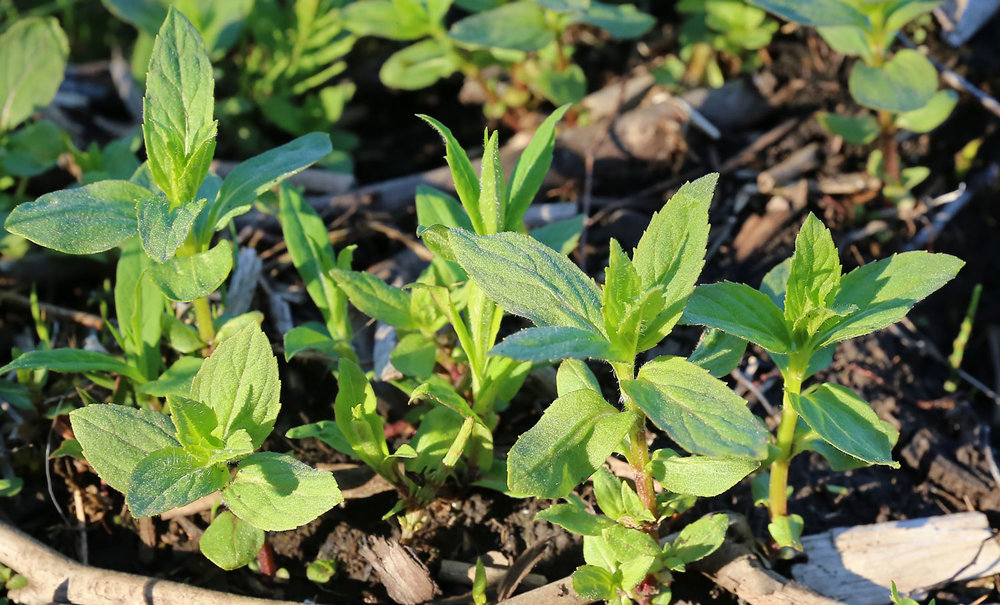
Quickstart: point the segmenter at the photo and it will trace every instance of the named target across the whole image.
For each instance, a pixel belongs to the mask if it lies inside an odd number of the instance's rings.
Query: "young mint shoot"
[[[221,343],[203,363],[186,396],[168,395],[169,417],[161,413],[112,404],[94,404],[70,412],[71,425],[87,461],[107,484],[124,494],[131,513],[137,517],[157,515],[219,491],[228,510],[215,518],[201,542],[202,553],[225,570],[241,567],[254,558],[262,545],[265,531],[286,531],[305,524],[344,500],[332,473],[315,470],[286,454],[257,451],[271,432],[280,409],[278,368],[268,340],[257,325],[251,324]]]
[[[794,255],[767,273],[759,290],[729,282],[699,286],[688,303],[683,322],[702,325],[729,334],[729,339],[715,339],[715,347],[743,349],[747,340],[766,350],[779,369],[784,382],[781,420],[775,436],[776,451],[768,459],[770,469],[767,502],[771,518],[770,532],[779,546],[798,547],[802,528],[802,518],[787,511],[788,468],[793,456],[810,449],[824,455],[835,470],[878,464],[899,467],[890,454],[898,436],[892,427],[878,418],[865,400],[846,387],[829,383],[816,384],[802,389],[807,379],[830,364],[836,343],[870,333],[898,322],[915,304],[943,286],[954,277],[965,262],[949,255],[914,251],[873,262],[843,275],[839,256],[829,230],[810,213],[796,238]]]
[[[178,9],[170,9],[153,45],[143,106],[143,133],[148,160],[130,180],[106,180],[43,195],[37,201],[20,204],[7,218],[5,228],[40,245],[70,254],[92,254],[112,249],[138,236],[143,252],[151,261],[145,273],[170,301],[192,301],[201,340],[210,345],[216,336],[215,318],[207,298],[229,275],[233,262],[233,248],[225,239],[212,246],[215,232],[227,228],[233,218],[247,211],[259,194],[324,157],[331,149],[328,134],[312,133],[241,163],[223,181],[208,172],[215,148],[214,83],[211,64],[200,34]]]
[[[630,258],[616,241],[611,240],[609,261],[601,288],[564,256],[528,236],[513,232],[481,235],[457,227],[437,235],[439,247],[462,266],[470,280],[505,311],[531,320],[536,326],[514,333],[492,349],[493,354],[531,362],[563,360],[558,373],[558,396],[535,426],[520,436],[507,457],[507,480],[510,491],[532,497],[568,498],[571,502],[541,516],[585,536],[586,563],[574,576],[574,587],[587,597],[610,600],[656,595],[664,602],[669,599],[670,572],[709,553],[722,543],[727,525],[725,515],[707,519],[688,527],[699,547],[682,548],[688,537],[662,548],[658,543],[660,522],[686,506],[689,496],[714,496],[731,487],[757,468],[768,455],[767,432],[739,396],[697,364],[679,357],[659,357],[637,367],[637,357],[663,340],[678,321],[704,264],[708,232],[708,211],[718,176],[712,175],[684,185],[653,219]],[[620,408],[605,399],[592,372],[581,360],[589,358],[608,362],[618,380]],[[631,465],[634,487],[600,471],[607,456],[621,452]],[[647,431],[649,421],[692,455],[683,457],[671,450],[648,451]],[[571,491],[593,475],[602,515],[589,514]],[[677,492],[656,494],[654,478]]]

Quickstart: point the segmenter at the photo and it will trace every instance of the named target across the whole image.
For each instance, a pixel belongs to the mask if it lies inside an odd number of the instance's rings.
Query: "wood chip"
[[[400,605],[415,605],[428,601],[440,593],[427,568],[410,549],[396,542],[373,536],[364,544],[359,547],[359,552],[375,569],[390,598]]]
[[[792,573],[798,581],[827,596],[851,605],[885,604],[888,600],[890,582],[894,581],[902,594],[921,600],[930,589],[949,583],[966,581],[1000,573],[1000,547],[985,515],[977,512],[950,515],[836,529],[801,539],[810,561],[793,567]]]

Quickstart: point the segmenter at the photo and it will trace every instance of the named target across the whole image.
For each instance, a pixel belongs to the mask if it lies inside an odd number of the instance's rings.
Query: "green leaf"
[[[857,308],[843,317],[834,319],[816,336],[817,346],[822,346],[863,335],[888,326],[902,319],[913,305],[940,288],[954,277],[965,263],[961,260],[946,254],[934,254],[923,251],[910,251],[874,262],[854,270],[844,276],[834,302],[835,308]]]
[[[171,210],[169,201],[166,197],[155,196],[144,201],[137,206],[138,229],[143,248],[149,256],[158,262],[164,262],[173,257],[176,251],[185,240],[190,232],[195,220],[206,204],[206,200],[201,199],[183,204]]]
[[[424,226],[442,225],[448,228],[460,228],[468,230],[473,230],[472,223],[459,201],[447,193],[425,185],[419,185],[416,190],[416,208],[418,224]]]
[[[483,233],[478,202],[480,196],[479,181],[474,168],[466,153],[448,128],[434,118],[421,114],[417,115],[438,131],[445,143],[446,149],[445,159],[450,168],[456,191],[476,233]]]
[[[627,514],[625,506],[622,486],[624,482],[613,475],[602,465],[592,477],[594,495],[598,505],[605,516],[615,520],[621,519]]]
[[[336,423],[337,422],[324,420],[318,422],[291,428],[286,432],[285,436],[291,439],[317,438],[337,451],[352,457],[357,457],[354,450]]]
[[[179,10],[173,9],[168,12],[154,43],[146,81],[146,92],[143,103],[143,132],[148,158],[148,166],[156,183],[169,199],[173,207],[192,201],[207,173],[214,153],[217,124],[213,119],[214,105],[214,81],[211,64],[203,41],[197,30]]]
[[[592,565],[585,565],[577,568],[572,575],[572,581],[573,591],[578,595],[586,599],[591,599],[595,601],[609,600],[615,597],[617,593],[617,585],[612,573],[603,568]]]
[[[137,369],[107,354],[94,351],[65,348],[58,349],[30,351],[19,356],[10,363],[0,368],[0,375],[12,370],[45,369],[56,372],[78,373],[89,372],[110,372],[120,374],[139,381],[143,380]]]
[[[553,326],[572,327],[599,335],[603,321],[600,309],[600,294],[596,284],[568,259],[526,235],[509,232],[483,237],[460,230],[450,230],[450,240],[457,259],[475,283],[492,299],[507,312],[528,318],[541,327]]]
[[[187,504],[221,489],[229,482],[230,474],[225,464],[203,465],[203,461],[180,447],[168,447],[150,453],[135,467],[126,492],[126,502],[135,517],[146,517],[162,513]]]
[[[869,25],[869,19],[847,2],[836,0],[831,0],[819,2],[802,2],[798,0],[750,0],[750,2],[784,19],[808,26],[824,26],[849,25],[867,29]]]
[[[218,426],[218,421],[212,409],[203,403],[180,396],[168,396],[171,418],[176,430],[177,439],[184,449],[192,453],[198,450],[206,450],[216,447],[221,447],[222,442],[219,438],[212,435],[213,430]]]
[[[19,204],[7,217],[5,227],[10,232],[24,237],[42,246],[70,254],[91,254],[111,249],[137,233],[136,205],[154,195],[144,188],[125,181],[102,181],[78,188],[56,191],[42,196],[35,201]]]
[[[0,166],[5,174],[12,176],[38,176],[55,165],[61,154],[67,150],[61,130],[53,121],[41,120],[26,125],[7,137],[6,142],[0,155]]]
[[[110,404],[89,405],[72,411],[69,415],[75,437],[80,442],[85,457],[100,477],[113,488],[124,493],[128,491],[132,475],[136,467],[146,456],[155,451],[180,445],[174,437],[175,428],[167,416],[157,412]]]
[[[705,497],[713,497],[721,494],[737,484],[761,465],[760,461],[747,458],[731,457],[693,456],[684,457],[673,455],[668,457],[654,457],[651,468],[653,477],[662,484],[665,489],[674,493]]]
[[[281,187],[279,194],[279,218],[286,243],[294,265],[306,286],[307,291],[323,317],[330,335],[343,339],[350,339],[350,325],[347,319],[347,298],[329,273],[337,264],[327,229],[322,219],[300,193],[288,187]]]
[[[563,105],[550,114],[536,130],[530,142],[518,158],[511,176],[508,191],[507,215],[505,221],[504,230],[514,231],[520,228],[525,212],[537,194],[551,165],[555,141],[555,127],[569,108],[569,105]]]
[[[183,396],[189,394],[192,381],[203,363],[202,357],[191,357],[181,357],[173,364],[156,380],[143,384],[137,388],[137,392],[156,397],[165,397],[169,395],[179,395]]]
[[[601,388],[597,378],[584,361],[577,359],[567,359],[560,364],[556,378],[558,396],[562,396],[578,390],[587,389],[600,394]]]
[[[331,581],[337,573],[337,559],[317,559],[309,564],[306,570],[306,575],[309,580],[318,584],[325,584]]]
[[[539,94],[554,105],[572,105],[580,102],[586,94],[587,81],[584,71],[579,65],[572,63],[563,70],[552,67],[541,70],[534,78],[534,84],[538,90]]]
[[[765,274],[759,289],[773,301],[775,305],[782,309],[784,308],[784,301],[787,284],[790,274],[792,258],[788,257]]]
[[[78,460],[85,461],[86,459],[82,451],[82,447],[77,439],[65,439],[59,447],[49,455],[49,459],[54,459],[60,457],[70,456]]]
[[[566,255],[572,252],[577,246],[584,227],[585,217],[582,213],[570,218],[551,222],[541,227],[532,230],[529,235],[533,238],[560,253]]]
[[[238,518],[229,511],[223,511],[213,520],[200,539],[199,547],[203,555],[219,567],[225,570],[233,570],[244,566],[255,560],[265,541],[265,532],[249,523]]]
[[[840,26],[821,26],[817,28],[817,33],[837,52],[849,56],[856,56],[871,64],[874,56],[872,46],[866,37],[866,30],[849,24]]]
[[[152,36],[156,34],[167,15],[167,6],[159,0],[102,0],[102,4],[116,17],[131,24]]]
[[[577,328],[552,326],[553,327],[527,328],[515,333],[493,347],[490,353],[494,355],[501,355],[524,361],[558,361],[566,359],[582,359],[589,358],[608,359],[612,353],[611,344],[604,338],[590,330],[582,330]]]
[[[258,325],[252,324],[221,343],[204,363],[192,383],[191,398],[206,404],[214,411],[218,421],[218,426],[213,434],[225,440],[232,434],[242,429],[249,433],[255,448],[259,447],[272,429],[280,407],[279,396],[280,385],[276,360],[272,352],[269,340]]]
[[[582,535],[600,536],[602,530],[614,524],[612,519],[586,512],[581,500],[575,500],[571,503],[557,504],[539,512],[536,516],[536,520],[544,520],[564,528],[571,532]]]
[[[919,133],[925,133],[935,129],[949,117],[958,101],[958,94],[952,90],[940,90],[921,108],[899,114],[895,119],[895,124],[899,128]]]
[[[302,171],[332,152],[332,146],[327,133],[312,132],[290,142],[260,154],[240,163],[225,177],[215,202],[211,207],[212,219],[208,227],[215,230],[223,229],[233,218],[247,212],[256,198],[286,179]]]
[[[655,540],[648,534],[636,529],[616,524],[603,530],[602,536],[610,550],[619,562],[624,562],[639,557],[656,557],[662,553]]]
[[[368,316],[400,329],[418,329],[419,327],[411,314],[411,294],[405,290],[387,284],[376,276],[366,272],[332,269],[330,273],[339,286],[345,293],[352,304]]]
[[[163,318],[165,314],[167,300],[148,274],[148,268],[151,262],[136,238],[131,238],[122,244],[115,277],[114,300],[120,334],[122,341],[121,345],[126,354],[126,363],[135,367],[147,381],[158,377],[162,364],[160,346],[163,333]]]
[[[67,62],[69,47],[66,35],[55,18],[23,18],[15,21],[0,37],[0,134],[8,131],[27,119],[36,109],[49,104],[55,96],[63,77]]]
[[[886,31],[893,32],[903,28],[907,23],[921,15],[928,13],[941,4],[943,0],[894,0],[885,10],[885,27]]]
[[[426,379],[432,374],[436,361],[436,343],[422,333],[412,333],[404,336],[390,354],[390,360],[393,366],[405,375],[421,379]]]
[[[309,322],[303,325],[296,327],[284,334],[283,341],[285,360],[288,361],[304,351],[314,351],[336,360],[340,355],[341,343],[331,338],[325,326],[316,322]]]
[[[815,115],[821,126],[830,133],[840,136],[849,144],[860,145],[870,143],[879,135],[879,129],[876,119],[870,114],[865,114],[858,116],[849,116],[825,112],[819,112]]]
[[[629,430],[638,420],[635,414],[619,411],[608,403],[597,393],[587,390],[579,390],[558,398],[550,405],[536,425],[521,435],[509,453],[507,463],[509,488],[515,492],[546,498],[564,497],[577,485],[591,476],[611,453],[617,449]]]
[[[696,348],[688,358],[689,361],[709,371],[712,376],[719,378],[728,375],[739,366],[747,346],[747,341],[719,330],[709,328],[704,330]]]
[[[900,465],[893,461],[891,451],[893,446],[885,432],[878,417],[868,404],[847,387],[831,384],[823,384],[801,395],[789,394],[792,406],[812,429],[824,439],[841,451],[871,464],[883,464],[896,468]]]
[[[416,0],[362,0],[348,4],[339,12],[346,28],[359,36],[375,36],[402,41],[415,40],[429,33],[430,24],[427,13]]]
[[[745,285],[728,282],[697,286],[684,311],[684,323],[696,324],[718,329],[740,338],[754,342],[770,352],[785,353],[792,349],[791,339],[782,312],[768,296]]]
[[[466,46],[493,48],[529,52],[540,50],[554,40],[554,33],[547,25],[544,12],[536,3],[525,1],[518,1],[466,17],[453,24],[448,32],[449,37]]]
[[[632,39],[640,37],[651,29],[656,23],[656,19],[652,16],[639,10],[632,4],[612,4],[591,0],[586,10],[574,20],[595,26],[605,30],[615,38],[620,39]]]
[[[456,72],[460,65],[449,44],[433,38],[428,38],[410,45],[392,54],[382,66],[379,72],[379,78],[385,86],[403,90],[419,90],[430,86],[439,80]]]
[[[262,452],[250,456],[241,462],[232,481],[223,491],[223,499],[229,509],[238,517],[265,531],[285,531],[304,525],[343,501],[343,496],[332,473],[314,469],[285,454]]]
[[[849,87],[851,94],[858,103],[865,106],[892,112],[904,112],[922,108],[931,100],[938,88],[938,72],[929,60],[917,51],[909,49],[902,49],[881,66],[871,66],[859,61],[854,64],[849,77]]]
[[[679,319],[703,266],[709,230],[708,212],[718,178],[718,174],[710,174],[693,182],[685,183],[660,211],[653,215],[633,254],[632,262],[641,280],[643,288],[648,291],[659,285],[664,286],[661,306],[652,321],[643,327],[639,347],[640,352],[654,346],[667,335]]]
[[[784,301],[784,316],[788,324],[795,325],[797,331],[804,328],[809,334],[819,326],[808,323],[810,313],[829,307],[838,289],[841,277],[841,266],[837,250],[833,242],[831,233],[815,215],[809,213],[796,238],[795,249],[790,266]]]
[[[481,161],[482,167],[480,178],[480,195],[478,205],[481,215],[484,234],[492,234],[501,231],[505,221],[505,209],[506,195],[503,168],[499,152],[499,134],[495,131],[486,139],[483,156]]]
[[[11,478],[0,479],[0,497],[14,497],[22,490],[24,483],[23,478],[13,477]],[[10,581],[8,581],[5,588],[14,589]]]
[[[354,455],[374,469],[379,470],[389,456],[389,452],[384,433],[384,421],[377,411],[377,400],[373,390],[360,367],[352,360],[341,358],[338,367],[338,392],[334,403],[335,421],[342,434],[354,451]]]
[[[780,515],[773,518],[768,526],[768,530],[778,547],[783,548],[793,548],[797,550],[802,550],[800,539],[804,525],[802,517],[798,515]]]
[[[689,452],[711,456],[745,456],[761,460],[766,454],[767,433],[747,407],[746,402],[721,381],[713,377],[705,370],[682,358],[674,357],[656,359],[644,365],[638,372],[638,379],[623,382],[622,389],[646,414],[655,425],[669,434],[672,439]]]
[[[174,301],[185,302],[209,295],[221,286],[232,270],[232,247],[228,240],[221,240],[212,249],[187,256],[176,256],[165,262],[152,264],[149,269],[150,276],[166,297]]]
[[[726,514],[714,514],[702,518],[685,526],[671,546],[671,554],[685,563],[693,562],[704,558],[719,548],[724,541],[729,524],[729,520]]]

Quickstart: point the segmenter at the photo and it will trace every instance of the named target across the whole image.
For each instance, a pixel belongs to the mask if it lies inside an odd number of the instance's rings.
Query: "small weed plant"
[[[891,46],[904,26],[935,8],[941,2],[910,0],[885,1],[841,0],[823,0],[816,2],[797,2],[793,0],[750,0],[755,4],[787,20],[815,28],[836,52],[860,59],[851,66],[848,83],[851,95],[857,103],[874,111],[856,116],[820,112],[817,117],[824,128],[853,144],[866,144],[879,139],[880,145],[869,158],[868,171],[883,181],[885,197],[896,202],[912,201],[911,190],[930,175],[929,169],[921,166],[902,167],[895,137],[899,131],[922,133],[932,131],[949,116],[957,102],[957,95],[954,91],[938,89],[938,73],[933,64],[915,49],[902,49],[892,53]]]

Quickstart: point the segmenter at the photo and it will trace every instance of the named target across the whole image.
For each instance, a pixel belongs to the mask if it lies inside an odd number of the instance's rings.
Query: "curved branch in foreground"
[[[241,596],[204,589],[170,581],[85,566],[55,551],[8,524],[0,520],[0,563],[16,571],[29,580],[28,587],[10,592],[9,597],[15,602],[30,605],[56,603],[77,603],[91,605],[143,604],[148,605],[190,605],[194,603],[211,603],[215,605],[292,605],[287,601],[278,601]]]

